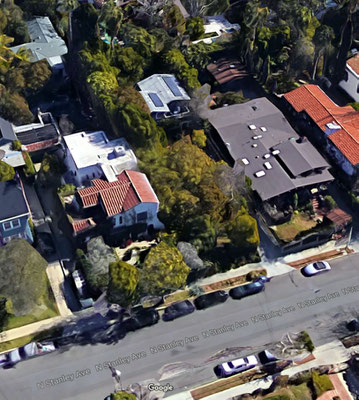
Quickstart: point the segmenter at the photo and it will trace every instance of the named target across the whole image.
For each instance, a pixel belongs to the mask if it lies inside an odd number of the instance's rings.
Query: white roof
[[[191,100],[184,88],[182,88],[174,75],[170,74],[155,74],[137,83],[141,94],[145,100],[151,112],[169,112],[168,104],[175,101]],[[175,92],[169,87],[171,86],[175,87]]]
[[[80,132],[65,136],[63,138],[68,149],[78,169],[87,167],[97,165],[101,168],[107,178],[107,175],[116,177],[124,169],[134,169],[137,164],[136,156],[125,139],[121,138],[109,141],[106,135],[103,131],[96,131],[94,132]]]
[[[206,43],[212,43],[212,38],[221,36],[224,33],[231,33],[240,29],[240,24],[233,24],[228,21],[222,14],[218,16],[209,16],[205,18],[204,29],[206,34],[215,33],[218,35],[210,38],[200,39],[193,42],[195,44],[202,41]]]

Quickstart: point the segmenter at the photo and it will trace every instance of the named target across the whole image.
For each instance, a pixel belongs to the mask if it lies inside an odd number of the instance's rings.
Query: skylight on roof
[[[272,155],[276,155],[280,154],[280,150],[277,149],[277,150],[272,151]]]
[[[264,164],[265,168],[269,170],[273,168],[270,162],[265,162]]]
[[[163,79],[166,84],[171,91],[174,96],[182,96],[182,94],[176,82],[173,77],[163,77]]]
[[[336,130],[341,129],[341,126],[339,125],[334,121],[330,123],[327,123],[326,125],[327,127],[332,130]]]
[[[255,130],[256,128],[257,127],[253,124],[249,125],[248,124],[248,128],[251,130]]]
[[[248,165],[249,163],[249,162],[247,158],[242,158],[242,160],[243,164]]]
[[[252,147],[255,148],[259,145],[256,144],[252,144]]]
[[[265,176],[267,174],[262,170],[259,171],[254,174],[257,178]]]
[[[153,103],[156,107],[163,107],[164,105],[160,98],[159,97],[156,93],[149,93],[148,95]]]
[[[267,153],[263,155],[263,158],[266,159],[270,158],[271,155],[268,153]]]
[[[260,129],[262,132],[266,132],[267,130],[267,128],[265,127],[260,127]]]

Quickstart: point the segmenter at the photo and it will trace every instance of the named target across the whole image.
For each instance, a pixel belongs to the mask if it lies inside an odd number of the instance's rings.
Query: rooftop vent
[[[249,163],[249,162],[247,158],[242,158],[242,160],[243,164],[248,165]]]
[[[249,127],[248,128],[251,130],[255,130],[256,128],[256,126],[252,124],[247,126]]]
[[[272,155],[276,155],[280,154],[280,150],[274,150],[273,152],[272,150]]]
[[[125,149],[123,146],[116,146],[114,150],[114,154],[117,156],[122,156],[126,154]]]
[[[252,108],[255,112],[257,110],[257,106],[252,106]]]
[[[260,129],[262,132],[266,132],[267,130],[267,128],[265,127],[260,127]]]
[[[327,128],[331,129],[332,130],[336,130],[341,129],[341,126],[339,125],[334,121],[333,122],[326,124]]]
[[[252,147],[255,148],[259,145],[256,144],[252,144]]]
[[[257,178],[265,176],[267,174],[262,170],[259,171],[254,174]]]
[[[270,158],[271,155],[268,153],[267,153],[263,155],[263,158],[266,159]]]
[[[265,162],[264,165],[267,170],[269,170],[273,168],[270,162]]]

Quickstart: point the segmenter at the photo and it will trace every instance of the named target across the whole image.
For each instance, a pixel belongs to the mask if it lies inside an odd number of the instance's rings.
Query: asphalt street
[[[20,363],[14,369],[0,370],[0,400],[41,400],[45,399],[58,400],[101,400],[115,388],[108,366],[108,362],[113,362],[113,366],[122,372],[121,380],[124,387],[132,383],[145,380],[157,382],[165,369],[173,374],[162,376],[161,383],[170,383],[176,392],[216,379],[213,370],[214,366],[225,359],[218,360],[217,353],[226,349],[227,353],[249,355],[278,340],[287,332],[298,332],[305,329],[310,333],[315,345],[323,344],[335,335],[335,326],[342,320],[346,320],[359,310],[359,255],[355,254],[331,261],[332,270],[319,276],[308,278],[304,278],[298,270],[274,278],[266,286],[266,290],[260,294],[237,301],[230,299],[225,303],[203,311],[197,311],[190,315],[171,322],[160,322],[156,325],[127,335],[124,339],[113,345],[102,344],[73,347]],[[173,375],[181,370],[182,374]]]

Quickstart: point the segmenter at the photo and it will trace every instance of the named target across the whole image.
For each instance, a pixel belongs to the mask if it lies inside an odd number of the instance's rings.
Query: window
[[[18,219],[14,219],[16,220],[4,222],[3,225],[3,229],[6,231],[14,229],[20,226],[20,220]]]
[[[359,93],[359,83],[357,86],[357,93]]]
[[[121,216],[119,216],[119,224],[122,224],[123,222],[123,217]]]
[[[147,212],[140,212],[142,213],[138,213],[137,216],[137,222],[145,222],[147,219]]]

